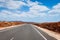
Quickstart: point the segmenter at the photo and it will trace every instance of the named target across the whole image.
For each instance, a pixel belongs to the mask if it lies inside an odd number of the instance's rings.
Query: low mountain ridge
[[[33,22],[29,22],[17,21],[9,21],[11,22],[5,21],[0,21],[0,28],[3,27],[7,27],[15,25],[27,24],[31,24],[35,25],[39,27],[45,28],[53,31],[58,32],[60,33],[60,22],[51,22],[39,23]]]

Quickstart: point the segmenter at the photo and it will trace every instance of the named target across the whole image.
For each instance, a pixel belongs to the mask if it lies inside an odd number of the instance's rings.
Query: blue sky
[[[60,0],[0,0],[0,21],[21,21],[34,22],[55,22],[60,21]]]
[[[48,6],[46,7],[51,8],[55,5],[57,5],[57,3],[60,3],[60,0],[30,0],[34,2],[35,1],[37,1],[43,3],[43,5]]]

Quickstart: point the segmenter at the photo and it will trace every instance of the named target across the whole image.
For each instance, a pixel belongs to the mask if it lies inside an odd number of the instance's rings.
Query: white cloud
[[[33,5],[30,9],[30,10],[34,10],[42,12],[50,10],[45,6],[41,5],[36,4],[38,5]]]
[[[39,3],[36,1],[37,2],[27,1],[29,7],[30,6],[37,5]]]
[[[51,10],[47,13],[49,13],[49,16],[59,16],[60,14],[60,3],[56,4],[58,5],[53,6],[52,10]]]
[[[0,0],[0,7],[6,6],[5,5],[5,0]]]
[[[58,5],[53,6],[54,9],[60,9],[60,3],[56,4]]]
[[[22,15],[26,16],[25,15],[28,17],[33,18],[38,17],[42,17],[46,16],[46,13],[45,12],[49,10],[51,10],[45,6],[41,5],[38,4],[38,2],[34,2],[28,1],[28,5],[26,6],[30,6],[30,10],[27,12],[22,13]]]
[[[60,6],[60,3],[56,5],[51,9],[47,8],[46,6],[42,5],[42,4],[41,2],[39,6],[39,4],[36,0],[36,2],[33,2],[29,1],[31,0],[27,1],[27,5],[26,3],[21,1],[17,1],[9,0],[8,2],[6,1],[7,4],[3,4],[6,5],[4,6],[11,10],[14,10],[14,12],[12,11],[4,10],[1,12],[0,13],[0,17],[4,18],[5,19],[9,19],[16,20],[14,19],[19,20],[22,18],[26,20],[28,19],[26,18],[33,18],[31,19],[36,18],[38,18],[36,17],[43,19],[49,17],[47,18],[52,17],[54,17],[60,15],[60,8],[59,10]],[[16,10],[18,9],[23,5],[25,5],[30,7],[28,12],[21,12],[20,10]]]
[[[28,6],[32,6],[30,7],[30,11],[31,9],[34,10],[44,11],[51,10],[49,9],[45,6],[41,4],[43,3],[36,2],[38,1],[32,2],[29,0],[30,1],[26,1],[28,2]],[[39,6],[39,4],[40,4],[40,5]]]
[[[0,0],[0,2],[5,2],[7,0]]]
[[[13,14],[14,13],[6,10],[4,10],[0,12],[0,15],[4,16],[2,17],[14,16],[19,16],[15,13]]]
[[[12,14],[14,13],[10,13],[8,12],[9,15],[22,17],[28,17],[30,18],[39,17],[37,16],[42,17],[46,16],[45,10],[46,11],[51,10],[45,6],[41,5],[39,5],[39,4],[36,0],[36,2],[32,2],[29,0],[27,2],[27,4],[21,1],[17,1],[9,0],[8,2],[6,1],[7,4],[6,5],[7,8],[10,9],[16,9],[16,12],[17,13]],[[25,5],[31,7],[28,9],[31,9],[27,12],[20,12],[20,13],[22,14],[18,14],[19,12],[19,11],[17,9],[23,5]],[[41,4],[43,3],[39,3]],[[4,13],[6,13],[5,11]],[[11,12],[11,11],[10,10],[10,12]],[[42,12],[43,12],[43,13],[42,14]]]
[[[26,5],[24,2],[20,1],[8,1],[10,2],[6,2],[8,3],[6,4],[9,9],[16,9],[22,6],[22,5]]]

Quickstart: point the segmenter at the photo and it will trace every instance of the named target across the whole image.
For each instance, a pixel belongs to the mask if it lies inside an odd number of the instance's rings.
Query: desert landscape
[[[20,25],[25,24],[31,24],[36,25],[37,28],[45,32],[49,35],[57,39],[58,40],[60,40],[60,22],[51,22],[39,23],[33,22],[29,22],[17,21],[0,21],[0,30],[6,29],[9,28],[7,29],[12,28],[12,26]]]
[[[49,22],[51,23],[47,22],[46,23],[34,24],[37,25],[39,27],[45,28],[52,31],[60,33],[60,22]]]
[[[15,25],[20,25],[25,23],[28,24],[32,24],[37,26],[43,28],[56,32],[60,33],[60,22],[51,22],[41,23],[29,22],[16,21],[12,21],[14,22],[10,21],[11,22],[6,21],[0,21],[0,28],[9,27]]]

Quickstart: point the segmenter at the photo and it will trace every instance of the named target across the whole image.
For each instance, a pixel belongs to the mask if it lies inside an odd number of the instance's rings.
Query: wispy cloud
[[[48,12],[50,16],[60,16],[60,3],[56,4],[58,5],[53,6],[52,10],[51,10]]]
[[[24,0],[21,0],[21,1],[14,1],[14,0],[10,0],[8,1],[8,0],[0,0],[1,3],[0,7],[4,7],[7,8],[7,10],[3,10],[0,12],[0,18],[3,18],[3,20],[28,20],[28,21],[34,19],[33,21],[35,20],[36,21],[35,19],[37,19],[37,18],[42,19],[44,21],[44,20],[50,21],[50,20],[52,21],[53,20],[55,19],[53,19],[51,20],[51,18],[58,17],[60,16],[60,3],[57,4],[57,5],[54,6],[53,7],[52,9],[49,9],[48,7],[45,6],[45,5],[43,5],[43,3],[40,3],[36,1],[35,2],[33,2],[29,0],[26,1],[27,3],[23,2]],[[25,8],[28,9],[27,11],[24,11],[25,9],[24,8],[21,8],[22,6],[28,6],[29,7],[29,9],[28,8]],[[30,18],[30,19],[29,18]],[[1,19],[0,19],[1,20]],[[29,20],[28,20],[29,19]],[[58,20],[59,20],[59,19]]]

